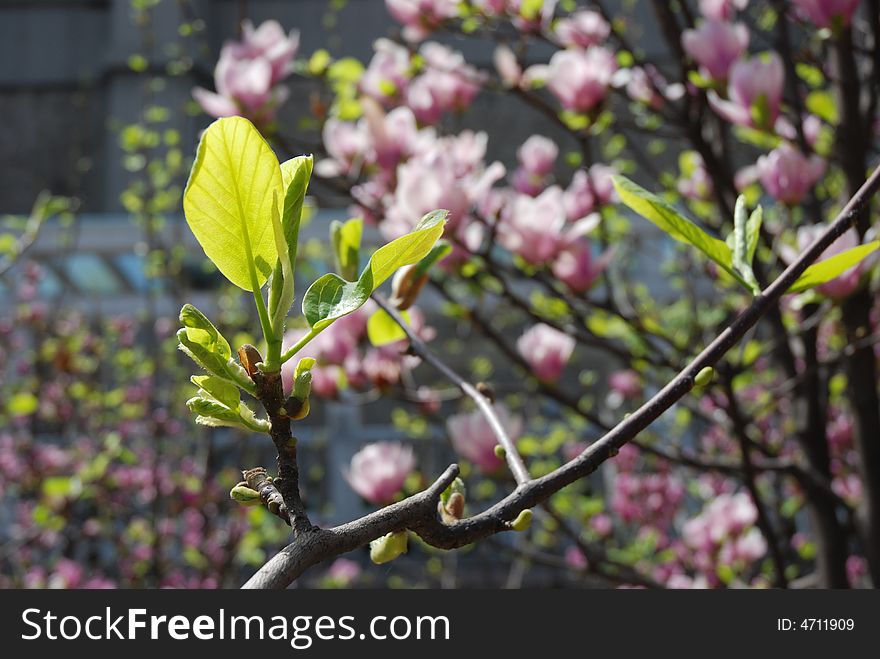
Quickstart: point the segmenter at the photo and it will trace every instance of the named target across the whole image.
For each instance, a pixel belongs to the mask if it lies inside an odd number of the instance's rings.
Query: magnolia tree
[[[407,550],[408,537],[446,551],[510,531],[528,531],[515,550],[528,559],[637,586],[848,586],[880,583],[880,409],[878,390],[879,325],[872,202],[880,174],[870,174],[880,127],[880,4],[875,0],[716,1],[631,3],[494,0],[385,0],[401,29],[393,38],[379,37],[366,64],[321,50],[299,54],[298,37],[273,21],[243,27],[242,38],[222,47],[213,90],[193,91],[205,112],[220,118],[205,131],[183,201],[188,222],[208,255],[231,282],[255,295],[264,345],[232,348],[210,321],[189,305],[181,313],[180,347],[210,374],[193,377],[201,391],[187,404],[207,425],[234,425],[269,435],[278,452],[277,474],[251,467],[231,497],[266,507],[293,527],[291,543],[259,570],[245,587],[285,587],[312,565],[369,543],[374,563],[388,562]],[[351,487],[378,510],[334,529],[312,524],[300,493],[295,424],[322,400],[367,387],[402,390],[430,416],[441,410],[438,390],[417,386],[412,370],[421,373],[434,370],[465,396],[459,410],[444,420],[449,439],[460,458],[422,492],[403,496],[407,476],[417,467],[411,447],[389,443],[367,445],[345,471]],[[310,179],[314,188],[349,197],[353,219],[330,227],[336,273],[322,276],[303,295],[302,316],[290,313],[301,209]],[[475,111],[481,96],[506,98],[534,117],[534,130],[507,165],[487,158],[493,143],[510,140]],[[481,362],[450,358],[449,337],[428,329],[414,302],[431,293],[485,356]],[[278,119],[289,81],[301,77],[318,84],[309,115],[293,126]],[[361,241],[366,226],[388,240],[367,261]],[[481,44],[490,66],[468,61],[458,49],[468,41]],[[650,59],[640,44],[649,25],[657,28],[660,54]],[[278,162],[274,151],[291,156],[317,132],[314,156]],[[606,496],[586,477],[602,467]],[[264,409],[255,413],[239,399],[243,391]],[[452,130],[460,115],[479,130]],[[376,290],[396,270],[389,296]],[[677,242],[660,240],[650,223]]]

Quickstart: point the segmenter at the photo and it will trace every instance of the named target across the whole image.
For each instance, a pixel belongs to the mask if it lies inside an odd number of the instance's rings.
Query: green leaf
[[[662,199],[622,176],[614,176],[613,181],[615,188],[623,203],[653,223],[676,240],[694,246],[731,275],[748,289],[752,288],[733,267],[733,252],[725,242],[711,236],[689,220],[681,215],[670,205]]]
[[[283,325],[294,299],[295,292],[294,277],[298,246],[298,240],[305,198],[313,168],[313,156],[297,156],[280,165],[284,190],[283,207],[279,222],[275,214],[275,207],[273,202],[273,222],[275,241],[279,257],[274,270],[270,289],[268,310],[274,330],[279,337],[283,330]]]
[[[747,214],[745,197],[741,194],[736,201],[734,216],[734,232],[728,237],[728,245],[732,250],[734,268],[748,285],[753,294],[757,295],[761,291],[753,271],[750,250],[749,223],[752,219]]]
[[[331,222],[331,239],[333,246],[336,266],[341,276],[345,279],[351,281],[355,279],[359,266],[359,257],[363,228],[363,218],[353,218],[344,223],[337,221]]]
[[[6,408],[8,413],[13,416],[27,416],[32,414],[39,408],[39,402],[36,396],[28,392],[19,392],[12,395],[8,400],[6,404]]]
[[[205,315],[189,303],[182,307],[180,314],[180,322],[185,326],[177,332],[180,349],[199,365],[210,373],[232,382],[249,393],[255,393],[255,385],[241,366],[232,359],[229,343]]]
[[[216,376],[208,375],[204,376],[192,376],[191,381],[200,388],[199,395],[203,397],[210,396],[230,409],[235,410],[239,409],[240,399],[239,388],[234,384],[225,379]]]
[[[412,232],[387,244],[376,251],[356,282],[348,282],[335,274],[327,274],[315,281],[306,293],[303,302],[303,313],[315,332],[322,330],[337,319],[354,311],[364,304],[371,294],[399,267],[417,262],[428,254],[443,232],[447,211],[438,210],[425,215]]]
[[[197,415],[196,420],[197,424],[215,427],[234,427],[257,432],[268,432],[270,425],[268,421],[256,418],[253,412],[247,405],[240,403],[238,408],[233,410],[214,399],[198,396],[190,399],[186,402],[188,408]]]
[[[379,308],[370,317],[367,324],[367,333],[369,340],[373,346],[379,347],[399,341],[406,338],[406,333],[392,316],[383,309]],[[403,319],[408,324],[410,321],[410,317],[407,311],[400,312]]]
[[[254,126],[243,117],[225,117],[213,122],[203,133],[184,195],[184,211],[188,224],[208,257],[232,283],[246,290],[258,290],[270,275],[277,258],[277,249],[272,227],[272,212],[273,194],[283,195],[281,170],[275,154]]]
[[[438,241],[427,255],[417,263],[414,273],[414,277],[417,278],[427,274],[430,268],[441,261],[452,252],[452,246],[445,240]]]
[[[880,247],[880,241],[875,241],[852,248],[809,266],[787,291],[789,293],[798,293],[823,284],[836,278],[861,261]]]
[[[749,264],[753,263],[759,240],[763,217],[762,207],[758,205],[751,214],[746,224],[746,238],[747,248],[746,257]]]
[[[808,94],[805,101],[806,109],[831,125],[837,125],[839,122],[839,115],[836,102],[834,96],[826,90],[815,90]]]

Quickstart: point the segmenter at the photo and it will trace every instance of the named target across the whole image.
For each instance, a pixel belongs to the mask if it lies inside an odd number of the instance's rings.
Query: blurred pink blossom
[[[556,36],[560,44],[567,47],[575,47],[584,48],[594,45],[599,45],[609,36],[611,29],[607,21],[596,11],[581,9],[564,18],[559,19],[554,26]]]
[[[391,97],[400,97],[405,91],[409,81],[411,65],[409,49],[386,38],[380,38],[374,44],[374,54],[359,83],[361,91],[382,102],[388,101]]]
[[[565,50],[556,52],[551,58],[547,72],[547,87],[554,94],[565,109],[578,112],[588,112],[597,106],[605,97],[613,75],[617,69],[617,61],[612,51],[600,46],[592,46],[585,50]]]
[[[516,344],[520,355],[527,361],[536,377],[540,380],[550,382],[557,380],[562,373],[571,356],[576,344],[574,338],[544,323],[534,325],[521,335]]]
[[[699,7],[700,11],[706,18],[718,20],[731,20],[734,16],[736,11],[744,9],[748,5],[748,0],[699,0]]]
[[[485,417],[479,410],[468,413],[463,413],[450,416],[447,420],[447,428],[453,447],[457,453],[474,464],[482,472],[488,474],[494,472],[505,463],[495,454],[495,447],[498,443],[497,437]],[[522,433],[523,425],[521,418],[512,414],[503,404],[497,403],[493,407],[498,418],[512,440],[516,441]]]
[[[455,17],[458,11],[456,0],[385,0],[386,6],[391,14],[396,20],[404,25],[403,31],[405,38],[411,41],[421,41],[432,31],[441,25],[445,20]]]
[[[287,99],[288,90],[278,84],[291,72],[292,63],[299,45],[299,34],[294,30],[287,36],[278,22],[269,20],[255,29],[249,21],[243,22],[243,39],[239,42],[227,42],[223,47],[214,72],[216,93],[197,86],[193,91],[193,95],[205,112],[214,117],[243,115],[258,125],[273,121],[277,107]]]
[[[744,24],[712,20],[701,22],[697,28],[685,30],[682,36],[682,45],[687,54],[699,65],[701,75],[714,80],[726,80],[732,65],[746,50],[749,42],[749,32]]]
[[[385,504],[390,503],[403,486],[408,476],[415,468],[415,458],[411,447],[395,442],[377,442],[365,446],[352,457],[350,467],[343,473],[350,486],[362,497],[373,504]]]
[[[421,74],[412,80],[407,88],[405,98],[407,106],[411,108],[417,119],[423,124],[434,124],[447,112],[464,110],[470,105],[479,90],[484,78],[482,74],[466,62],[462,54],[436,42],[429,42],[422,45],[419,52],[424,59],[425,66]]]
[[[817,155],[805,156],[798,148],[786,143],[757,160],[757,171],[764,189],[777,200],[787,204],[795,205],[800,203],[807,194],[825,173],[826,165],[825,161]]]
[[[513,176],[513,187],[519,192],[534,196],[540,193],[546,186],[548,176],[552,173],[559,151],[557,145],[550,139],[540,135],[532,135],[518,148],[517,155],[519,166]]]
[[[838,26],[844,27],[849,26],[861,0],[792,0],[798,12],[818,27],[823,28],[832,28]]]
[[[710,91],[708,96],[711,105],[720,116],[737,125],[767,129],[773,129],[779,116],[784,84],[784,70],[782,61],[778,54],[772,52],[762,56],[758,55],[736,61],[730,69],[727,100],[721,99],[714,91]]]

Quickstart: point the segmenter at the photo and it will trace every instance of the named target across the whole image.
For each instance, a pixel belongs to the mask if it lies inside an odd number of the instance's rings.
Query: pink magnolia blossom
[[[608,382],[610,389],[625,399],[630,399],[635,398],[641,395],[643,390],[642,379],[640,375],[635,371],[631,370],[614,371],[609,375]]]
[[[299,45],[299,34],[294,31],[287,36],[276,21],[267,21],[255,30],[250,22],[243,23],[244,33],[242,42],[227,42],[223,47],[214,72],[216,93],[198,87],[193,90],[193,96],[210,116],[221,117],[236,115],[244,116],[259,124],[272,121],[278,106],[286,100],[288,91],[278,83],[291,72],[292,62]]]
[[[485,474],[493,473],[503,465],[504,461],[495,454],[497,438],[485,417],[478,409],[472,412],[450,416],[447,421],[447,429],[453,446],[457,453],[471,462]],[[522,432],[523,424],[521,418],[512,414],[503,404],[496,403],[493,407],[502,425],[514,441],[518,439]]]
[[[479,90],[484,76],[466,62],[462,54],[438,43],[429,42],[422,45],[419,52],[425,61],[425,67],[422,73],[410,82],[406,92],[406,103],[422,124],[434,124],[447,112],[466,109],[472,102]]]
[[[408,476],[416,466],[412,448],[397,442],[376,442],[365,446],[352,457],[349,469],[343,473],[350,486],[362,497],[373,504],[385,504],[390,503],[403,486]]]
[[[588,112],[597,106],[605,97],[613,75],[617,69],[617,62],[613,52],[603,47],[593,46],[585,50],[568,50],[558,51],[551,57],[547,71],[547,87],[554,94],[565,109],[578,112]]]
[[[611,29],[607,21],[596,11],[581,9],[568,16],[557,21],[554,27],[557,39],[562,46],[585,48],[594,45],[599,45],[609,36]]]
[[[701,22],[698,28],[685,30],[682,36],[682,45],[687,54],[699,65],[701,74],[705,77],[715,80],[726,80],[732,64],[746,51],[749,41],[749,33],[747,27],[740,23],[736,24],[713,20]]]
[[[340,587],[347,587],[361,575],[361,567],[354,561],[344,558],[337,558],[328,569],[326,575],[334,584]]]
[[[723,100],[713,91],[709,93],[709,101],[717,113],[732,123],[739,125],[767,129],[773,128],[779,115],[784,83],[784,70],[782,61],[778,54],[773,52],[765,56],[755,56],[737,61],[731,68],[728,87],[728,100]]]
[[[374,54],[359,83],[361,91],[381,102],[387,102],[390,98],[401,96],[405,91],[410,79],[410,70],[411,66],[410,53],[406,47],[385,38],[379,38],[374,45]]]
[[[508,46],[502,44],[495,48],[493,55],[493,63],[503,85],[508,88],[513,88],[519,86],[523,76],[523,70],[515,54]]]
[[[837,277],[817,287],[818,291],[831,298],[842,299],[850,296],[858,287],[862,276],[874,262],[869,258],[861,261]],[[859,245],[858,235],[854,228],[850,228],[821,254],[820,261],[853,248]],[[802,252],[822,234],[827,227],[820,225],[801,226],[797,233],[798,250]]]
[[[569,546],[565,552],[565,561],[568,566],[577,571],[583,571],[587,570],[589,566],[587,558],[579,548],[575,546]]]
[[[558,154],[558,146],[548,138],[538,135],[532,135],[518,148],[517,157],[520,166],[515,172],[513,178],[513,187],[519,192],[534,196],[540,193],[546,186],[547,179],[553,170]]]
[[[798,205],[816,183],[825,174],[826,162],[817,155],[806,156],[797,148],[789,144],[784,144],[765,155],[760,157],[757,163],[757,171],[764,189],[777,200],[787,204]]]
[[[455,17],[458,11],[456,0],[385,0],[386,7],[394,18],[404,25],[404,36],[411,41],[421,41],[432,31],[441,25],[445,20]]]
[[[315,167],[316,173],[324,177],[332,177],[342,175],[356,174],[364,162],[370,139],[365,123],[354,123],[331,118],[325,122],[322,133],[322,140],[329,157],[318,162]]]
[[[516,195],[504,209],[503,216],[498,228],[498,240],[508,250],[518,254],[528,262],[534,265],[542,265],[553,260],[565,244],[563,232],[566,222],[562,191],[558,186],[550,186],[535,198],[525,195]]]
[[[792,0],[798,12],[820,28],[832,28],[838,26],[845,27],[849,25],[860,4],[860,0]]]
[[[699,8],[701,13],[707,18],[717,20],[731,20],[734,16],[736,11],[745,9],[749,0],[699,0]]]
[[[557,380],[561,375],[573,352],[576,342],[574,338],[548,325],[542,323],[533,326],[520,336],[516,345],[520,354],[530,366],[535,376],[540,380],[550,382]]]
[[[567,243],[558,254],[552,265],[552,274],[564,283],[575,293],[584,293],[592,287],[610,263],[614,252],[611,248],[598,258],[593,257],[590,243],[587,239],[580,237]]]
[[[440,207],[450,212],[446,230],[456,235],[467,229],[472,208],[483,200],[494,183],[504,175],[504,167],[498,162],[487,167],[484,162],[488,139],[487,134],[463,131],[456,136],[449,136],[425,141],[413,156],[397,168],[397,185],[380,228],[385,238],[392,239],[409,232],[424,214]]]

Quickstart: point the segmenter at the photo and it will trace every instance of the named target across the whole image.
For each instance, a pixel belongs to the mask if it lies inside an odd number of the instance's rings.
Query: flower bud
[[[253,379],[258,370],[257,365],[263,361],[262,357],[257,349],[252,344],[245,344],[239,348],[238,353],[239,359],[243,368],[244,368],[250,378]]]
[[[461,493],[455,492],[450,495],[450,496],[445,508],[450,517],[456,520],[460,520],[464,514],[465,498]]]
[[[230,497],[239,503],[248,506],[260,505],[261,501],[260,493],[246,485],[246,483],[242,482],[233,487],[230,493]]]
[[[506,449],[501,445],[499,444],[494,447],[494,452],[497,457],[502,460],[506,459]]]
[[[519,513],[519,514],[510,524],[510,528],[515,531],[522,532],[527,530],[530,528],[533,518],[533,512],[529,509],[525,509]]]
[[[387,563],[395,559],[399,556],[407,551],[408,536],[406,531],[393,532],[374,540],[370,544],[370,558],[376,565]]]
[[[695,386],[700,387],[704,387],[711,383],[714,378],[715,372],[713,368],[708,365],[699,371],[695,378]]]
[[[392,281],[392,295],[389,302],[398,309],[402,311],[410,308],[417,298],[422,288],[428,280],[428,274],[425,272],[420,274],[416,264],[412,264],[401,268],[396,272]]]

